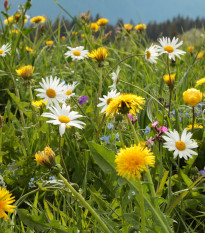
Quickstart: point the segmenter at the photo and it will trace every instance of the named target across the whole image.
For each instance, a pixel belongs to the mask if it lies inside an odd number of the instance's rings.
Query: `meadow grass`
[[[196,82],[204,77],[204,32],[197,44],[190,44],[186,39],[179,49],[187,53],[173,59],[168,58],[169,53],[159,54],[158,47],[156,63],[150,61],[145,51],[150,48],[152,43],[146,34],[146,30],[126,30],[123,25],[113,41],[105,33],[106,25],[100,26],[98,32],[91,31],[88,13],[75,19],[56,1],[56,6],[62,8],[76,23],[71,30],[67,28],[65,35],[60,32],[65,23],[60,20],[57,28],[48,20],[26,26],[26,12],[31,6],[28,0],[18,18],[5,25],[4,21],[9,18],[9,9],[2,12],[1,21],[0,52],[0,97],[1,101],[0,136],[0,180],[1,184],[0,197],[0,232],[73,232],[158,232],[205,232],[204,217],[204,176],[205,135],[204,126],[205,114],[203,98],[205,81],[196,87]],[[38,107],[32,102],[39,100],[39,90],[42,79],[50,76],[60,78],[60,83],[67,84],[67,90],[73,94],[59,103],[59,108],[64,108],[60,124],[71,124],[72,120],[71,115],[65,115],[68,108],[82,116],[75,125],[67,127],[64,133],[57,125],[45,122],[51,120],[46,114],[54,111],[41,102]],[[178,139],[180,145],[176,143],[184,154],[174,157],[174,151],[166,147],[166,133],[175,130],[180,134],[189,126],[187,132],[192,134],[188,140]],[[8,215],[8,220],[3,219],[4,204],[8,202],[2,194],[6,189],[15,197],[14,208]],[[70,55],[64,56],[69,51],[68,46],[72,48],[82,46],[90,53],[81,60],[72,59]],[[100,58],[91,59],[92,51],[101,47],[107,51],[99,53]],[[107,97],[115,83],[117,92],[125,95]],[[183,93],[192,87],[201,92],[201,97],[190,91],[183,99]],[[108,105],[105,111],[101,112],[102,107],[97,107],[103,97]],[[12,48],[3,57],[2,46],[8,43]],[[185,153],[188,143],[195,145],[193,151]],[[59,96],[65,96],[65,89],[60,89]],[[171,74],[175,74],[175,80],[171,83]],[[167,82],[162,78],[168,74]],[[190,53],[188,46],[194,47]],[[22,66],[32,66],[21,70]],[[160,46],[159,42],[154,42],[155,45]],[[113,83],[114,76],[118,82]],[[82,96],[88,96],[82,100]]]

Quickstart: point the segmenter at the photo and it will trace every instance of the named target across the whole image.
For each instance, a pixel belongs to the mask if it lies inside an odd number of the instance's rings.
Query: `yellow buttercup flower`
[[[135,26],[135,29],[139,31],[142,31],[146,29],[146,25],[144,24],[139,24]]]
[[[85,34],[81,34],[81,38],[84,38],[85,36]]]
[[[116,116],[114,115],[118,112],[122,114],[126,114],[130,113],[136,115],[139,111],[139,109],[142,109],[142,105],[146,104],[145,103],[145,99],[143,97],[132,94],[121,94],[121,95],[117,97],[112,99],[107,108],[105,111],[108,117],[109,116]]]
[[[72,32],[72,35],[78,35],[78,32]]]
[[[27,46],[26,45],[26,50],[31,53],[33,52],[33,49]]]
[[[53,41],[52,40],[50,41],[46,41],[46,45],[49,46],[53,45]]]
[[[109,21],[109,20],[105,18],[101,18],[99,19],[98,19],[96,23],[100,26],[102,26],[106,25]]]
[[[194,50],[194,46],[188,46],[188,51],[189,49],[190,54],[193,54]]]
[[[32,77],[34,69],[34,67],[30,65],[26,65],[28,66],[24,66],[19,69],[16,70],[17,74],[21,77],[25,79],[30,79]]]
[[[47,19],[43,16],[38,16],[31,18],[30,22],[33,23],[44,23],[46,20]]]
[[[202,125],[194,124],[194,128],[197,128],[202,129],[204,127]],[[192,130],[192,125],[191,124],[187,126],[186,129],[188,130]]]
[[[11,213],[15,211],[16,207],[16,206],[10,204],[16,201],[14,200],[15,196],[11,197],[12,195],[9,191],[4,188],[0,187],[0,218],[4,218],[4,219],[6,222],[8,218],[8,214],[7,216],[6,212]]]
[[[199,52],[197,56],[198,59],[202,59],[202,58],[204,54],[203,52]]]
[[[102,61],[107,57],[108,53],[107,49],[103,47],[101,47],[97,49],[92,51],[92,52],[87,54],[87,56],[94,59],[98,61]]]
[[[43,104],[47,105],[47,101],[43,103],[43,98],[42,100],[34,101],[32,101],[32,105],[38,108],[41,108]]]
[[[183,93],[183,98],[184,102],[192,106],[193,107],[197,105],[202,99],[202,94],[199,90],[192,88],[193,89],[189,89]]]
[[[205,84],[205,77],[203,78],[198,80],[196,83],[195,87],[197,87],[197,86]]]
[[[173,85],[173,82],[174,84],[176,74],[171,74],[169,78],[169,74],[166,75],[164,75],[163,78],[165,82],[168,86]]]
[[[63,41],[67,38],[64,36],[61,37],[62,41]]]
[[[124,26],[125,30],[130,31],[132,30],[133,26],[134,25],[128,24],[124,24]]]
[[[99,29],[99,27],[97,23],[91,23],[90,29],[95,31],[96,33]]]
[[[50,168],[56,164],[55,161],[55,154],[53,150],[48,146],[46,146],[43,151],[40,152],[40,151],[35,154],[35,158],[38,164],[45,167]]]
[[[135,180],[137,176],[140,180],[141,176],[140,172],[147,171],[147,167],[145,166],[149,166],[154,167],[155,161],[155,157],[151,151],[146,147],[142,147],[139,143],[138,145],[131,146],[130,148],[120,149],[120,152],[116,155],[115,159],[115,163],[117,164],[116,170],[118,173],[118,175],[123,177],[127,176],[127,180],[131,177]]]

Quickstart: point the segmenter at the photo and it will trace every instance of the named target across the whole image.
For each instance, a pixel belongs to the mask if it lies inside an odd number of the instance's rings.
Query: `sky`
[[[186,17],[189,17],[193,19],[197,17],[204,18],[205,4],[205,0],[58,0],[58,3],[62,5],[72,16],[78,16],[89,9],[91,10],[91,15],[94,16],[99,13],[101,17],[109,19],[109,23],[115,25],[118,19],[123,19],[124,23],[128,23],[133,19],[134,24],[143,23],[147,24],[150,22],[156,21],[158,23],[163,22],[179,15]],[[70,19],[68,15],[61,10],[60,7],[55,4],[54,0],[32,0],[32,6],[28,13],[29,16],[32,17],[39,15],[45,15],[53,21],[55,20],[58,15],[64,16],[68,19]],[[18,4],[24,4],[27,0],[8,0],[11,4],[10,15],[12,15],[18,8]],[[0,0],[0,10],[3,10],[3,4],[4,0]]]

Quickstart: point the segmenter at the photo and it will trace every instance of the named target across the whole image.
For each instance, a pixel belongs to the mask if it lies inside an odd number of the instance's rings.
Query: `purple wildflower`
[[[78,102],[80,105],[85,104],[88,98],[88,96],[81,96],[78,101]]]

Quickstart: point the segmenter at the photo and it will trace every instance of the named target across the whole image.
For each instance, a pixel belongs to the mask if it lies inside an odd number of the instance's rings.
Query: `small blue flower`
[[[115,133],[115,137],[116,141],[120,141],[120,137],[118,132],[116,135]]]
[[[146,126],[144,134],[147,135],[150,133],[151,129],[150,127]]]
[[[108,123],[107,126],[108,129],[112,131],[114,129],[114,125],[110,123]]]
[[[103,136],[102,138],[101,136],[101,141],[103,142],[107,142],[105,143],[109,144],[109,139],[112,137],[110,136]]]
[[[49,176],[49,180],[56,180],[56,177],[55,176],[51,176],[50,178]]]
[[[34,178],[31,178],[29,183],[28,184],[30,188],[33,188],[37,186],[34,184]]]

